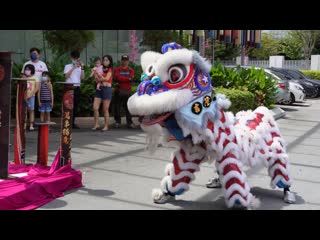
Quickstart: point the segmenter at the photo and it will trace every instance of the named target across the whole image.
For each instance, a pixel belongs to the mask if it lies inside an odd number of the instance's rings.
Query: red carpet
[[[59,149],[51,166],[52,167],[44,167],[40,165],[23,165],[9,164],[9,174],[20,173],[27,173],[27,176],[4,180],[0,182],[0,210],[30,210],[35,209],[55,199],[55,198],[63,196],[65,191],[77,188],[82,187],[82,174],[79,170],[71,169],[71,163],[59,168],[58,165],[60,157],[60,153]]]

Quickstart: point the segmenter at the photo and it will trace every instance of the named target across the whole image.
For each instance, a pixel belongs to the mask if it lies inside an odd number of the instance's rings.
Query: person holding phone
[[[74,83],[75,88],[74,89],[74,101],[73,112],[72,127],[75,129],[80,129],[78,128],[80,127],[75,124],[75,119],[77,115],[79,106],[80,96],[80,88],[81,80],[83,80],[85,76],[84,71],[84,64],[81,62],[80,57],[80,52],[78,51],[73,51],[70,53],[70,57],[72,62],[73,63],[65,65],[64,71],[64,75],[66,79],[66,82],[70,83]]]

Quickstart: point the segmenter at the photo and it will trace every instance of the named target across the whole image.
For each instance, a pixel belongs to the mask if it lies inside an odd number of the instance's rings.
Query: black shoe
[[[75,124],[74,124],[72,128],[75,129],[80,129],[80,127]]]

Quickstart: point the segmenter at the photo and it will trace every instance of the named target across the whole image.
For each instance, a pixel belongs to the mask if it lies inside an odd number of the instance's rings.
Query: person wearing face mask
[[[50,113],[52,110],[54,98],[53,92],[53,88],[51,83],[51,79],[50,75],[48,71],[46,71],[42,73],[41,83],[40,90],[38,96],[38,101],[40,116],[40,121],[42,122],[47,121],[45,122],[50,122]]]
[[[42,72],[47,71],[48,71],[48,69],[46,63],[40,60],[40,51],[38,48],[34,47],[33,47],[29,50],[30,56],[30,60],[24,63],[21,73],[21,77],[25,77],[24,74],[25,66],[29,64],[31,64],[34,66],[35,70],[35,76],[40,80],[42,76]],[[36,82],[34,93],[37,94],[40,88],[40,82]],[[37,102],[36,102],[34,107],[37,107]]]
[[[24,69],[24,74],[22,75],[28,79],[27,84],[27,89],[25,99],[26,97],[27,108],[29,115],[29,121],[30,123],[29,130],[32,131],[34,130],[34,125],[33,127],[34,119],[34,108],[35,102],[36,86],[40,84],[40,80],[39,79],[35,74],[35,69],[34,65],[30,64],[27,64]]]
[[[66,79],[66,82],[70,83],[74,83],[74,96],[73,115],[72,124],[74,129],[79,129],[79,128],[75,123],[76,113],[77,115],[79,105],[80,97],[80,86],[81,80],[83,80],[85,76],[84,71],[84,65],[80,60],[80,52],[78,51],[71,51],[70,55],[72,62],[73,63],[65,65],[64,71],[64,75]]]
[[[23,75],[25,68],[26,65],[28,64],[32,64],[35,68],[35,76],[37,76],[39,80],[40,79],[41,79],[43,71],[48,71],[47,64],[40,60],[40,50],[37,48],[34,47],[30,49],[30,60],[25,63],[24,64],[21,73]],[[35,93],[36,91],[36,94],[40,87],[40,85],[35,86],[37,87]],[[22,75],[21,77],[23,77]]]

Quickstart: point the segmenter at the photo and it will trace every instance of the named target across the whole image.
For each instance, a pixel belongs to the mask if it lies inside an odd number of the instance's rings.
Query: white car
[[[268,69],[264,69],[266,76],[270,77],[276,81],[278,85],[278,91],[275,97],[276,103],[282,103],[290,101],[290,92],[289,88],[290,86],[289,81],[285,79],[281,79],[279,76],[272,72]]]
[[[291,104],[295,102],[302,102],[304,101],[306,96],[304,88],[298,83],[297,83],[290,81],[289,82],[289,88],[290,96],[288,100],[283,101],[284,104]]]

